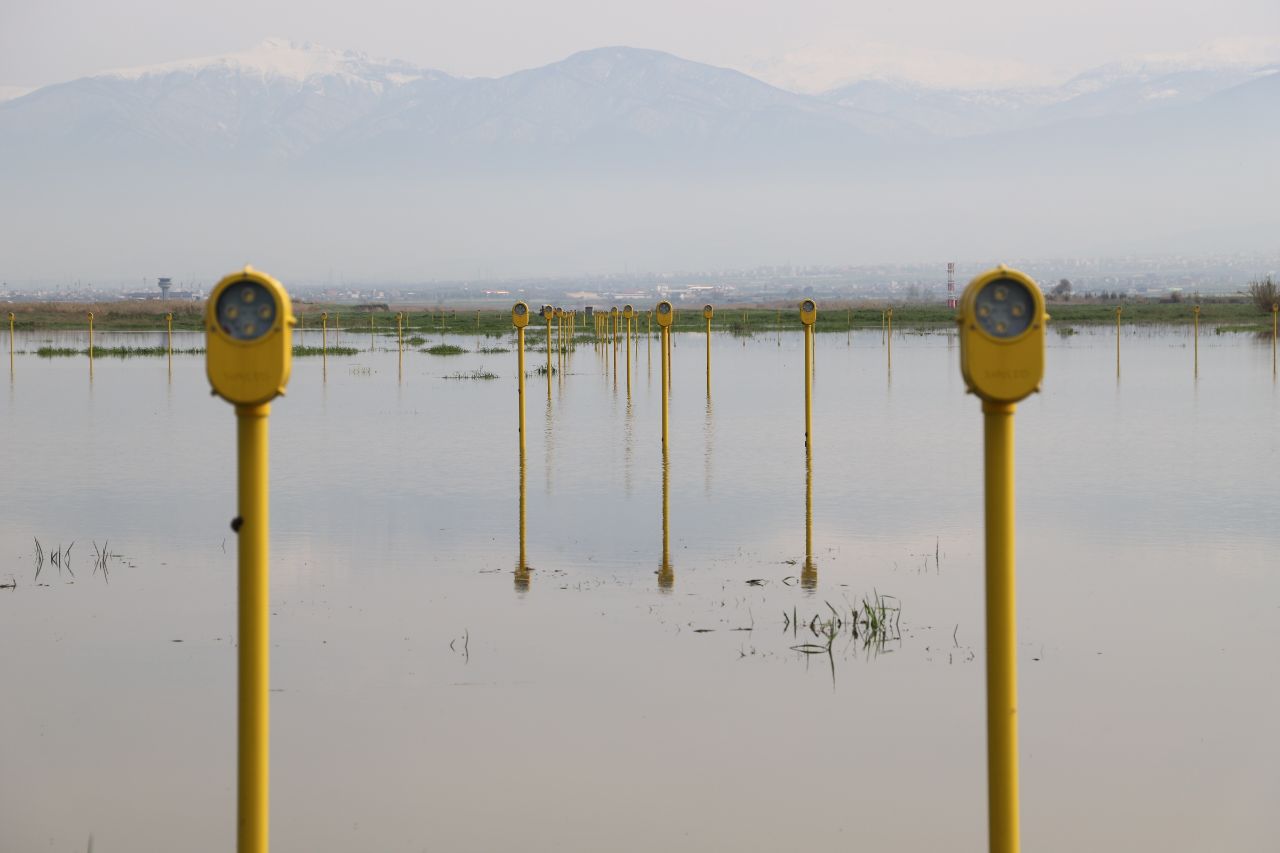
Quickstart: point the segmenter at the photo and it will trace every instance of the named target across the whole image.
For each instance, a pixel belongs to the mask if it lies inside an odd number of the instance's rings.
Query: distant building
[[[172,286],[171,278],[167,277],[160,277],[158,280],[158,286],[161,293],[160,299],[164,300],[168,299],[170,290]]]

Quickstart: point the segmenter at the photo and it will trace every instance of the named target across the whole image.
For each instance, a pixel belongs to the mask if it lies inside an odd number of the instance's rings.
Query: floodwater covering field
[[[772,851],[828,845],[918,851],[986,849],[980,405],[963,391],[954,334],[895,334],[891,364],[879,331],[817,336],[811,560],[807,562],[802,335],[714,336],[709,400],[702,335],[676,336],[671,413],[669,572],[663,569],[658,345],[639,339],[629,401],[623,367],[582,343],[554,378],[528,377],[525,570],[521,572],[515,352],[478,354],[474,338],[450,337],[467,355],[397,354],[393,338],[341,335],[357,356],[296,359],[288,395],[272,406],[272,844],[277,851]],[[1280,636],[1280,394],[1267,341],[1203,329],[1195,378],[1190,329],[1125,329],[1119,379],[1113,330],[1051,331],[1044,389],[1018,408],[1018,589],[1022,830],[1027,851],[1272,851],[1280,844],[1280,687],[1274,675]],[[0,850],[123,851],[224,851],[234,846],[235,674],[235,429],[231,406],[210,396],[201,357],[95,359],[35,357],[38,346],[84,347],[74,333],[21,333],[0,402],[4,497],[0,531]],[[98,345],[163,346],[162,334],[100,335]],[[849,626],[867,600],[890,624]],[[181,334],[174,346],[201,346],[200,336]]]

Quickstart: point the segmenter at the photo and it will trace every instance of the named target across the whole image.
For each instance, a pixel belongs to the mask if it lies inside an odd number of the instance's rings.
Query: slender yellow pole
[[[711,326],[712,320],[708,317],[706,320],[706,361],[707,395],[709,399],[711,395]]]
[[[327,357],[327,312],[322,312],[322,356]]]
[[[847,308],[847,346],[851,347],[852,316],[852,312],[851,308]]]
[[[1121,371],[1121,332],[1120,327],[1122,308],[1118,306],[1115,310],[1116,338],[1116,375],[1119,379]]]
[[[668,379],[669,367],[668,344],[670,331],[668,327],[662,325],[661,330],[661,388],[662,446],[665,453],[668,446],[669,418],[669,390]]]
[[[817,568],[813,556],[813,515],[812,511],[813,497],[813,477],[812,450],[806,447],[806,494],[805,517],[805,558],[801,574],[801,587],[807,589],[815,589],[817,584]]]
[[[11,364],[11,372],[14,353],[14,332],[15,314],[11,312],[8,313],[9,329],[9,352]]]
[[[992,853],[1016,853],[1020,849],[1019,832],[1016,667],[1014,460],[1014,404],[983,402],[985,503],[988,768],[990,849]]]
[[[892,330],[893,308],[888,308],[886,312],[886,338],[887,360],[888,369],[891,373],[892,365]]]
[[[813,325],[804,325],[804,368],[805,374],[804,378],[805,420],[805,445],[807,451],[812,449],[812,383],[813,373],[812,369],[813,353]]]
[[[91,383],[93,378],[94,362],[94,314],[90,311],[87,316],[88,320],[88,350],[89,372]]]
[[[664,442],[662,453],[662,558],[658,575],[658,581],[660,589],[669,589],[673,587],[674,575],[670,557],[669,522],[669,485],[670,467],[668,450]],[[664,335],[668,333],[665,327],[661,330]]]
[[[1200,306],[1195,306],[1193,310],[1194,322],[1194,376],[1198,377],[1198,334],[1199,328]]]
[[[519,455],[519,497],[518,501],[519,511],[518,529],[519,543],[518,560],[515,575],[515,587],[517,591],[528,591],[530,578],[526,552],[526,470],[525,451],[522,445]]]
[[[525,382],[525,331],[523,327],[517,327],[518,376],[518,403],[519,409],[518,420],[519,444],[522,460],[526,445]],[[523,530],[521,540],[523,541]]]
[[[631,337],[632,317],[625,317],[626,335],[625,339],[626,355],[626,360],[625,364],[626,374],[626,387],[628,399],[630,399],[631,393]]]
[[[172,358],[173,351],[172,342],[172,325],[173,317],[172,313],[166,313],[167,335],[167,342],[168,354],[170,361]]]
[[[1277,317],[1280,312],[1280,304],[1273,304],[1272,308],[1273,320],[1272,354],[1273,356],[1273,376],[1277,373]]]
[[[672,342],[671,327],[664,327],[665,339],[665,349],[667,361],[667,370],[665,388],[669,396],[672,379],[673,366],[672,353]],[[672,315],[672,324],[674,327],[675,319],[675,313],[673,308]]]
[[[403,353],[403,314],[398,312],[396,316],[397,324],[398,347],[401,353]]]
[[[268,426],[269,404],[237,405],[238,481],[238,749],[237,853],[267,853],[269,837],[269,572]]]
[[[370,313],[370,325],[371,347],[371,352],[375,346],[375,341],[374,337],[375,333],[375,329],[374,316]]]

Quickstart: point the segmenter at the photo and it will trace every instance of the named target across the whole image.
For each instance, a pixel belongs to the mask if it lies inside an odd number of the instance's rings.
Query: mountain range
[[[797,255],[853,261],[868,254],[938,258],[1007,244],[1021,251],[1088,251],[1252,245],[1280,225],[1274,202],[1280,179],[1273,151],[1280,126],[1280,66],[1106,66],[1057,86],[998,90],[932,89],[901,81],[866,80],[817,95],[788,92],[741,73],[649,50],[609,46],[499,78],[470,78],[345,51],[270,40],[238,54],[105,73],[42,88],[0,103],[0,180],[29,204],[0,211],[0,240],[23,239],[0,262],[14,269],[82,255],[96,265],[132,265],[151,254],[187,258],[210,254],[159,211],[179,204],[192,224],[257,240],[265,227],[319,234],[328,266],[372,262],[384,276],[445,275],[482,269],[561,272],[601,265],[708,266]],[[406,220],[424,225],[448,250],[433,255],[395,247]],[[102,242],[105,221],[128,227],[134,250]],[[74,252],[59,251],[50,228],[77,235]],[[293,233],[285,256],[314,274]],[[354,235],[383,252],[337,250]],[[238,225],[229,228],[219,218],[239,204]]]

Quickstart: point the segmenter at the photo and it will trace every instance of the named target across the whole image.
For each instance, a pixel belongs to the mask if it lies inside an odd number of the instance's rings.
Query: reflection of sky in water
[[[955,344],[946,335],[896,336],[891,386],[878,331],[816,338],[813,594],[787,584],[804,559],[802,336],[714,339],[713,406],[707,407],[701,335],[678,335],[673,355],[671,517],[672,595],[656,591],[661,550],[657,354],[638,347],[631,404],[589,345],[578,349],[546,415],[542,378],[528,380],[528,592],[513,590],[517,524],[514,353],[440,358],[409,351],[400,386],[394,349],[331,360],[297,359],[289,395],[273,407],[273,833],[281,849],[726,849],[857,838],[917,850],[981,847],[984,830],[981,634],[980,413],[960,382]],[[1192,381],[1189,331],[1126,330],[1118,386],[1111,329],[1061,337],[1050,330],[1045,391],[1019,407],[1019,558],[1024,830],[1028,850],[1259,848],[1278,835],[1269,808],[1280,787],[1258,739],[1280,706],[1268,673],[1277,639],[1274,527],[1258,523],[1280,499],[1274,468],[1278,401],[1268,348],[1242,336],[1201,335],[1200,381]],[[0,743],[0,823],[18,847],[82,845],[91,831],[101,849],[226,849],[233,824],[234,424],[230,406],[209,396],[201,357],[176,357],[171,384],[164,359],[97,360],[91,388],[85,360],[19,357],[0,403],[6,501],[0,517],[0,581],[14,573],[20,588],[0,591],[0,710],[12,733]],[[902,599],[907,635],[896,651],[867,665],[854,648],[843,651],[834,687],[825,661],[801,659],[781,632],[783,609],[810,615],[877,590]],[[48,548],[74,540],[75,585],[31,586],[31,536]],[[106,587],[92,575],[92,539],[126,556]],[[84,343],[82,334],[19,336],[18,349]],[[96,333],[98,346],[163,344],[163,336]],[[493,382],[443,379],[481,366],[501,375]],[[330,335],[330,344],[368,346],[369,334]],[[786,807],[800,777],[806,808]],[[199,345],[199,336],[175,334],[175,347]],[[467,659],[448,647],[470,634]]]

